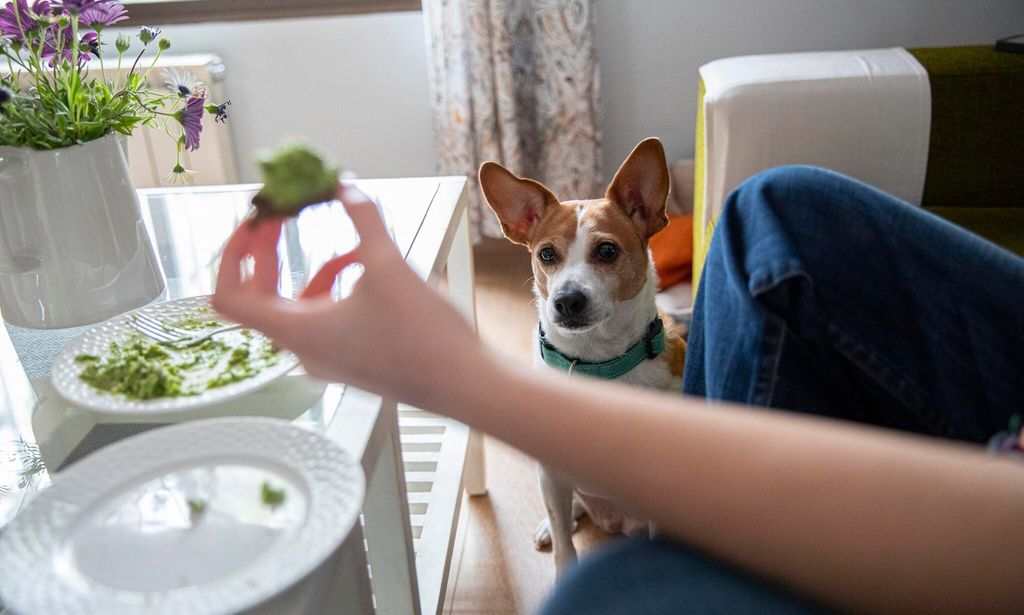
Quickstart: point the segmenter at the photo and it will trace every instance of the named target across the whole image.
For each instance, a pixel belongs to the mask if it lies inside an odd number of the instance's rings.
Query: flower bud
[[[164,37],[158,41],[158,47],[160,51],[164,51],[168,50],[171,46],[171,42],[168,38]]]
[[[231,104],[230,99],[219,105],[213,104],[207,104],[204,108],[207,113],[215,116],[214,121],[217,122],[226,123],[226,121],[229,117],[228,108]]]
[[[131,44],[130,39],[127,35],[123,34],[119,34],[116,38],[115,43],[116,48],[119,53],[123,54],[129,49]]]
[[[162,32],[159,29],[141,25],[138,36],[140,40],[144,45],[148,45],[152,41]]]

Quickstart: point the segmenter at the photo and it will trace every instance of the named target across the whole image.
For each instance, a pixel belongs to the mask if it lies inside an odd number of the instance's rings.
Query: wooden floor
[[[535,462],[520,452],[494,439],[488,439],[486,445],[489,495],[465,500],[444,612],[456,614],[514,614],[535,612],[554,583],[554,567],[550,552],[539,552],[534,549],[532,539],[535,528],[544,515]],[[530,363],[530,338],[536,325],[529,258],[526,249],[502,240],[486,240],[475,249],[477,314],[481,336],[487,343],[505,350],[514,360]],[[584,521],[574,540],[581,553],[605,538],[601,531]]]

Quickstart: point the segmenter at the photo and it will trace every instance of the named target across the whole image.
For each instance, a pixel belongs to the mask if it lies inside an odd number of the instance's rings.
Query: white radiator
[[[234,147],[229,124],[213,122],[213,116],[204,113],[201,146],[196,152],[184,152],[182,161],[185,168],[195,171],[190,183],[194,185],[214,185],[238,183],[238,173]],[[164,179],[174,166],[176,141],[160,129],[139,126],[127,141],[127,152],[130,171],[136,188],[150,188],[164,185]],[[192,73],[206,86],[209,101],[219,104],[229,99],[224,83],[225,67],[220,58],[214,54],[164,55],[150,72],[148,78],[149,88],[158,92],[166,92],[164,71],[171,68]],[[131,68],[127,55],[119,75],[116,66],[106,66],[107,79],[113,79],[116,73],[122,84]],[[101,70],[99,62],[94,60],[86,64],[91,74],[98,76]],[[145,73],[153,59],[149,56],[142,59],[139,70]],[[22,80],[27,82],[27,74],[21,73]],[[0,75],[7,75],[5,64]]]
[[[229,125],[213,121],[213,116],[206,114],[203,119],[201,146],[197,151],[183,153],[183,165],[188,169],[196,172],[191,181],[193,185],[213,185],[238,183],[238,173],[234,148]],[[164,179],[175,164],[175,140],[161,130],[142,126],[127,141],[129,167],[136,189],[163,186]],[[210,54],[163,56],[148,76],[149,87],[155,91],[165,91],[163,71],[171,68],[192,73],[207,87],[208,101],[220,104],[229,99],[224,83],[225,73],[224,64],[218,56]],[[128,68],[122,68],[121,80],[128,72]],[[108,78],[112,74],[108,67]],[[90,69],[98,70],[97,66]]]

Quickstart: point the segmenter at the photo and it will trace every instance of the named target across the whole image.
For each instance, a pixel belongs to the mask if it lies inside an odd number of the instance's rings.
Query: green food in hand
[[[339,168],[325,161],[322,156],[308,145],[301,143],[290,143],[257,160],[264,178],[264,186],[252,200],[260,216],[295,216],[304,207],[333,199],[338,182]]]
[[[282,504],[285,500],[285,492],[284,488],[278,489],[273,488],[268,482],[264,481],[261,488],[261,499],[264,505],[274,508]]]
[[[135,400],[198,395],[204,391],[248,379],[278,362],[278,351],[269,339],[244,330],[223,333],[192,347],[179,348],[157,342],[134,333],[122,342],[112,342],[107,353],[100,357],[84,354],[76,356],[75,361],[84,366],[78,378],[97,389]]]

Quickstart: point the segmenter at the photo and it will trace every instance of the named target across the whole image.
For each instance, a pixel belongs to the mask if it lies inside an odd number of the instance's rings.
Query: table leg
[[[334,558],[336,565],[336,570],[328,570],[327,585],[324,589],[327,599],[322,612],[343,615],[374,615],[373,596],[367,565],[367,557],[362,524],[357,522]],[[330,582],[333,577],[334,583]]]
[[[409,513],[397,418],[396,403],[384,400],[380,420],[385,423],[386,429],[378,460],[372,473],[368,478],[364,512],[366,532],[377,610],[381,614],[420,614],[420,605]]]
[[[447,261],[447,284],[452,300],[468,319],[475,330],[477,325],[475,308],[473,255],[469,226],[468,208],[462,210]],[[470,430],[465,471],[466,491],[474,496],[487,494],[485,460],[483,435],[475,430]]]

